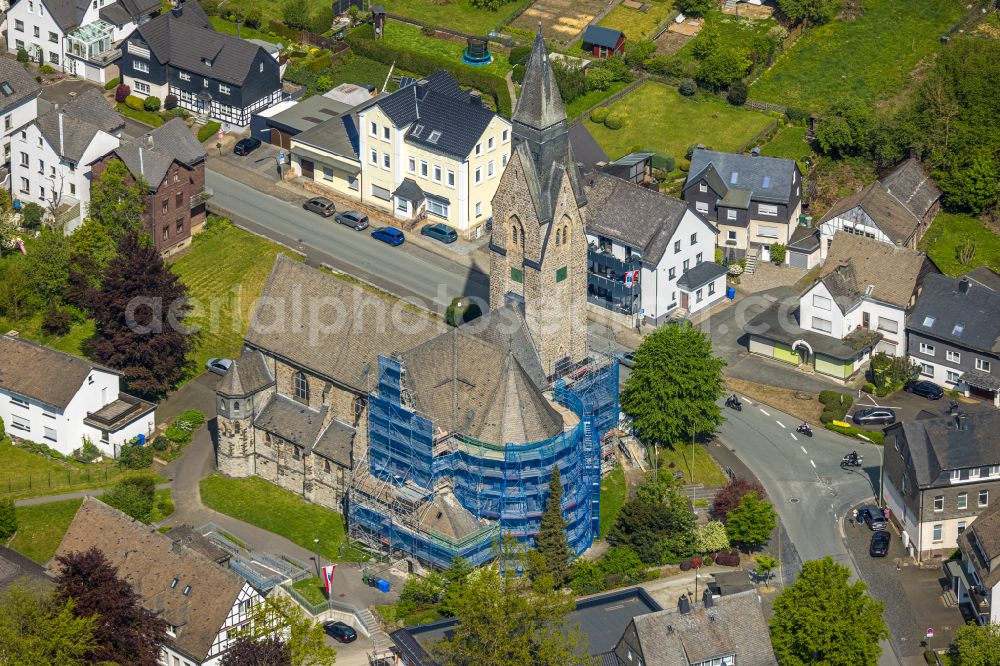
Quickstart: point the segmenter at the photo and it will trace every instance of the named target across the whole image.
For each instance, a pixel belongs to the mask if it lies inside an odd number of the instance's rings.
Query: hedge
[[[366,24],[347,33],[344,38],[355,54],[363,56],[390,66],[394,63],[397,68],[405,71],[429,74],[443,69],[452,74],[460,84],[478,89],[492,96],[499,114],[509,119],[512,114],[511,102],[506,82],[503,78],[485,73],[465,65],[460,61],[425,53],[416,53],[383,40],[375,40],[372,24]]]
[[[144,99],[133,95],[129,95],[124,102],[126,106],[134,110],[140,111],[144,110]]]
[[[609,115],[609,111],[608,107],[603,106],[595,109],[591,112],[590,117],[591,121],[599,124],[603,124]]]
[[[201,128],[198,133],[198,138],[199,142],[203,142],[207,140],[217,133],[221,126],[220,122],[210,121]]]
[[[878,445],[883,445],[884,441],[884,433],[879,431],[868,431],[857,428],[851,425],[845,427],[827,423],[825,427],[830,430],[842,434],[859,439],[866,439],[871,442]]]
[[[112,79],[105,84],[104,87],[105,90],[109,91],[117,87],[121,82],[121,77],[117,77]]]
[[[836,420],[843,420],[853,403],[853,398],[851,395],[831,390],[825,390],[820,392],[819,397],[819,401],[824,405],[824,409],[820,419],[822,423],[826,424]]]

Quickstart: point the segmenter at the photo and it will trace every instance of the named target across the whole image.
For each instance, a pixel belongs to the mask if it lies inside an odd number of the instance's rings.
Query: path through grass
[[[82,498],[16,508],[18,530],[10,544],[10,547],[36,562],[43,564],[53,557],[66,531],[82,502]]]

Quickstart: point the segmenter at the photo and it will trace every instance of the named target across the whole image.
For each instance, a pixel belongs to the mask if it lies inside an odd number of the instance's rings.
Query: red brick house
[[[144,226],[162,255],[167,256],[189,246],[191,237],[200,231],[206,219],[206,202],[212,193],[205,189],[205,150],[182,120],[175,118],[145,135],[120,146],[92,164],[92,176],[95,181],[113,160],[122,161],[135,180],[142,179],[148,186]]]
[[[620,31],[591,24],[587,26],[582,38],[582,49],[593,52],[594,57],[605,58],[617,55],[623,55],[625,46],[625,35]]]

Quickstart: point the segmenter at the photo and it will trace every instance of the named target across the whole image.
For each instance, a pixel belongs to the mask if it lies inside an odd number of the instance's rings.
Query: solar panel
[[[400,82],[399,87],[402,88],[412,85],[416,83],[418,79],[411,77],[404,77],[406,76],[400,78]]]

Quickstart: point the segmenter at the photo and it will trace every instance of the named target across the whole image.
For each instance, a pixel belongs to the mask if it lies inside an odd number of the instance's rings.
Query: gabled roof
[[[924,255],[908,248],[893,245],[865,237],[839,231],[835,234],[820,278],[843,311],[848,310],[864,296],[905,309],[909,304],[919,282],[927,268]]]
[[[176,636],[167,640],[200,662],[206,660],[215,638],[223,626],[245,583],[241,577],[217,564],[205,555],[138,521],[92,497],[86,497],[69,526],[56,553],[56,557],[97,547],[117,570],[118,576],[126,580],[140,598],[143,607],[161,617],[175,628]],[[59,566],[53,558],[49,566],[55,570]]]
[[[117,372],[83,359],[21,338],[8,335],[0,335],[0,388],[37,401],[61,410],[68,406],[93,369],[114,374]]]
[[[397,127],[405,127],[420,119],[420,103],[430,92],[453,98],[463,103],[468,102],[469,94],[461,89],[454,76],[443,69],[387,94],[381,94],[358,106],[355,110],[359,112],[374,106],[379,107]]]
[[[643,261],[654,266],[658,265],[684,216],[690,209],[685,202],[613,176],[597,172],[588,177],[589,186],[585,226],[588,233],[609,237],[641,251]],[[697,216],[714,234],[716,230],[703,218]]]
[[[45,569],[40,565],[21,554],[5,546],[0,545],[0,592],[20,579],[24,579],[29,586],[34,587],[43,586],[48,587],[53,585],[53,581],[49,578]]]
[[[192,167],[206,158],[206,152],[182,119],[173,118],[162,126],[153,130],[142,137],[130,141],[116,148],[114,152],[125,165],[135,179],[144,181],[152,191],[156,191],[173,162],[176,161],[188,167]]]
[[[697,182],[704,176],[703,172],[710,166],[714,167],[722,187],[718,192],[723,197],[731,187],[749,191],[753,201],[789,204],[795,197],[795,175],[798,168],[794,159],[732,154],[697,148],[692,155],[688,178],[685,184],[684,189]],[[720,183],[713,180],[712,185],[714,190]]]
[[[522,85],[521,95],[518,99],[512,118],[515,123],[520,123],[537,130],[545,129],[567,119],[563,103],[540,30],[535,37],[531,53],[526,65],[525,76]]]
[[[718,170],[714,164],[708,163],[698,173],[690,172],[683,189],[686,190],[704,179],[707,185],[721,198],[725,196],[729,189],[722,180]]]
[[[90,145],[97,131],[118,135],[124,127],[124,117],[111,107],[97,89],[87,88],[72,101],[58,109],[54,108],[37,119],[36,123],[48,143],[59,156],[74,162],[79,162]]]
[[[90,0],[40,0],[45,6],[54,21],[64,33],[69,31],[79,26],[90,4]]]
[[[116,0],[118,1],[100,8],[99,16],[106,21],[117,26],[122,26],[129,22],[135,21],[162,9],[163,5],[159,0]]]
[[[903,244],[912,237],[921,222],[903,204],[889,193],[881,182],[875,181],[858,192],[838,201],[824,216],[820,223],[839,217],[859,206],[895,244]]]
[[[986,266],[982,266],[966,273],[963,277],[967,278],[973,282],[996,292],[1000,292],[1000,275]]]
[[[13,58],[0,58],[0,112],[4,112],[21,103],[26,99],[37,95],[40,90],[40,85],[27,71],[23,65]]]
[[[279,437],[298,446],[311,449],[315,443],[322,427],[327,407],[317,410],[286,396],[274,393],[254,419],[254,426]]]
[[[677,288],[688,291],[696,290],[728,273],[726,268],[712,261],[704,261],[685,271],[677,281]]]
[[[1000,559],[1000,503],[994,501],[976,517],[972,523],[958,538],[958,545],[963,554],[963,559],[967,559],[972,562],[983,584],[987,589],[991,589],[1000,583],[1000,566],[991,567],[995,560]]]
[[[905,160],[880,179],[888,192],[895,198],[912,214],[921,220],[932,207],[941,197],[941,191],[930,177],[918,159],[912,157]]]
[[[274,383],[274,378],[263,357],[259,351],[244,348],[239,358],[235,360],[226,373],[219,381],[216,387],[216,392],[222,396],[236,398],[246,397]]]
[[[907,322],[908,329],[951,342],[956,345],[994,354],[1000,354],[1000,292],[993,291],[972,281],[966,281],[964,289],[961,280],[938,274],[927,276],[923,283],[923,289]]]
[[[996,465],[1000,465],[1000,440],[995,436],[1000,429],[1000,410],[961,415],[965,420],[965,429],[959,429],[957,416],[951,415],[907,421],[890,426],[885,430],[887,442],[893,433],[902,433],[903,441],[899,442],[907,451],[902,451],[904,459],[910,458],[918,487],[925,487],[948,482],[951,470]]]
[[[611,49],[615,48],[623,35],[621,31],[592,24],[587,26],[583,34],[582,41],[585,44],[590,44]]]
[[[358,131],[359,121],[355,111],[325,121],[306,130],[294,136],[293,140],[350,159],[357,160],[359,153],[359,138]]]

